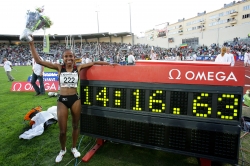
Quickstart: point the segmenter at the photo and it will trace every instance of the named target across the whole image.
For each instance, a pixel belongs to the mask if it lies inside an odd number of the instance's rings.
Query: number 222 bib
[[[63,87],[75,88],[77,87],[78,79],[78,73],[66,72],[64,72],[60,74],[60,86]]]

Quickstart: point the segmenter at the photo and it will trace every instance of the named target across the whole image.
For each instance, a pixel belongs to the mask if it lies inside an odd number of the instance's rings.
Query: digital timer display
[[[238,93],[226,92],[216,93],[209,90],[210,86],[207,86],[207,91],[198,90],[201,92],[197,92],[188,90],[184,93],[184,89],[180,89],[179,91],[165,88],[153,90],[148,87],[137,88],[133,88],[134,83],[130,83],[130,87],[124,88],[118,88],[114,86],[100,86],[82,85],[83,90],[81,94],[82,101],[82,105],[106,107],[119,108],[136,111],[145,111],[155,113],[181,115],[186,115],[198,117],[203,118],[214,118],[226,120],[239,120],[240,104],[242,96]],[[191,110],[191,114],[187,113],[189,108]],[[158,84],[158,86],[163,86],[165,85]],[[119,83],[116,85],[121,86]],[[126,101],[128,97],[129,101]]]
[[[230,67],[230,64],[221,64],[215,65],[211,63],[201,64],[190,62],[189,64],[176,62],[172,64],[168,62],[138,62],[135,66],[94,66],[89,69],[82,70],[80,74],[81,80],[80,93],[82,106],[80,124],[80,133],[85,135],[126,144],[134,145],[202,158],[234,164],[238,163],[239,154],[240,132],[240,122],[244,81],[244,67]]]

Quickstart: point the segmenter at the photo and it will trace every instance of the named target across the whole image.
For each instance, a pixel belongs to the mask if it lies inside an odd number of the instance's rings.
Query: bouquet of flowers
[[[20,36],[19,39],[22,41],[28,42],[32,41],[32,37],[31,36],[33,32],[39,30],[39,29],[43,29],[50,28],[53,23],[52,22],[48,16],[45,16],[42,14],[44,10],[43,6],[42,8],[37,8],[34,12],[30,11],[27,11],[26,23],[26,27],[23,32]]]

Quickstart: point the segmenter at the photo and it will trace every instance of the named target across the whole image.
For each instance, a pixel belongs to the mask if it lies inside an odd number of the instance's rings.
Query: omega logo
[[[169,71],[169,79],[181,79],[180,75],[181,76],[181,71],[177,69],[172,69]],[[174,78],[172,77],[172,72],[176,73],[177,72],[178,73],[177,77]],[[175,71],[175,72],[174,71]]]
[[[235,76],[233,72],[228,73],[230,74],[226,74],[226,73],[221,71],[217,72],[213,72],[195,71],[189,71],[185,72],[185,76],[184,74],[186,80],[190,80],[190,81],[194,80],[203,81],[232,81],[230,80],[237,82],[237,78]],[[171,80],[180,80],[181,78],[182,72],[178,69],[171,69],[169,72],[169,77],[167,77]]]

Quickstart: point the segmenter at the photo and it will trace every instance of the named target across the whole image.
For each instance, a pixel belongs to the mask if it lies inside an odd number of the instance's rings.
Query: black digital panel
[[[183,115],[187,115],[188,101],[188,94],[187,92],[171,91],[170,106],[170,113],[172,114]]]
[[[93,105],[93,101],[94,97],[93,95],[94,95],[93,91],[93,87],[91,86],[85,86],[83,87],[85,88],[81,87],[80,91],[81,89],[80,93],[81,97],[81,104],[84,105]]]
[[[130,108],[131,110],[140,111],[145,111],[145,90],[141,89],[131,89],[130,92],[131,96],[130,94]]]
[[[166,107],[166,102],[165,104],[166,98],[166,92],[162,90],[150,90],[149,93],[149,111],[152,112],[161,113],[165,113]]]
[[[113,107],[118,108],[124,108],[125,110],[126,106],[126,89],[122,88],[114,88],[113,93],[113,99],[114,97],[113,102]]]
[[[104,139],[112,140],[119,142],[172,152],[219,161],[226,162],[234,164],[238,162],[238,155],[240,135],[239,120],[241,116],[243,87],[237,87],[215,86],[171,84],[135,83],[131,82],[81,81],[80,91],[82,108],[81,115],[81,125],[80,132],[82,134]]]
[[[170,151],[177,150],[180,154],[190,155],[198,157],[203,157],[224,162],[233,163],[237,163],[239,139],[238,140],[239,134],[234,134],[219,132],[185,128],[144,123],[126,120],[121,120],[112,118],[100,117],[92,115],[82,114],[81,117],[81,134],[86,134],[91,136],[115,141],[128,144],[139,145],[145,147],[166,151]]]
[[[193,116],[202,117],[206,118],[209,117],[210,119],[212,112],[212,94],[210,93],[206,93],[202,92],[204,93],[194,93],[192,113],[193,113]]]
[[[155,113],[165,113],[177,115],[182,115],[193,116],[201,118],[214,118],[226,120],[231,121],[238,121],[240,116],[238,115],[241,113],[240,108],[242,95],[233,93],[219,93],[209,92],[209,90],[202,90],[202,92],[182,91],[160,90],[162,89],[153,90],[142,88],[136,88],[131,87],[125,88],[120,88],[107,86],[99,87],[101,86],[96,86],[82,85],[81,90],[82,105],[87,105],[91,106],[93,105],[103,107],[108,107],[126,109],[136,111],[145,111]],[[129,90],[129,94],[127,94],[127,89]],[[188,113],[188,109],[192,110]],[[109,93],[113,94],[110,97]]]
[[[230,94],[222,93],[224,94],[219,94],[217,100],[218,98],[217,109],[217,118],[219,118],[229,120],[235,120],[239,119],[239,116],[240,104],[239,100],[241,100],[240,95]]]
[[[97,93],[95,94],[96,98],[95,97],[96,101],[96,105],[99,106],[105,107],[109,106],[110,99],[109,98],[109,88],[105,87],[96,87],[97,89]]]

